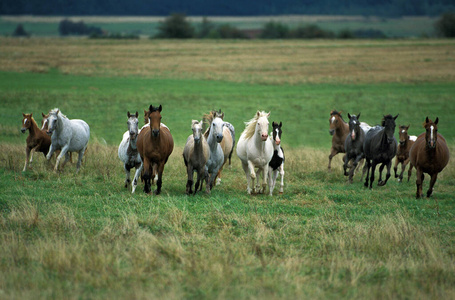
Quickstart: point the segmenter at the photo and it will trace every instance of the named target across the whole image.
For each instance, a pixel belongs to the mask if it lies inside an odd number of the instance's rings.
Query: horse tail
[[[236,142],[235,137],[235,130],[234,126],[230,123],[229,122],[225,122],[226,127],[229,129],[233,142],[232,147],[229,154],[229,165],[231,165],[231,159],[234,148]]]

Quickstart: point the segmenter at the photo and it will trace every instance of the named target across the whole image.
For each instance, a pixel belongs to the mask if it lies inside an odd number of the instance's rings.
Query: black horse
[[[346,138],[344,145],[346,153],[344,157],[344,175],[347,176],[349,175],[349,183],[352,183],[352,179],[354,172],[360,160],[364,158],[364,153],[363,146],[364,148],[365,132],[361,129],[359,120],[360,116],[360,112],[357,116],[355,115],[350,115],[348,112],[349,122],[349,133]],[[348,166],[348,163],[353,160],[352,166]],[[349,173],[346,171],[350,167]]]
[[[376,165],[382,163],[379,169],[380,174],[379,175],[378,186],[384,186],[387,182],[390,176],[390,171],[393,157],[396,155],[397,149],[397,142],[394,136],[394,131],[396,126],[395,121],[398,116],[387,115],[383,118],[381,126],[376,126],[369,130],[365,137],[364,146],[364,151],[366,162],[365,166],[367,173],[366,180],[364,185],[371,189],[373,184]],[[385,181],[382,180],[382,172],[385,166],[387,166],[387,172]],[[371,168],[371,177],[369,176],[370,172],[370,166]]]

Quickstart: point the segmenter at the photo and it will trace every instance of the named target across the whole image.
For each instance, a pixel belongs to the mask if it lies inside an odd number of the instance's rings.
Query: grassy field
[[[290,15],[287,16],[230,17],[206,17],[215,24],[229,24],[240,29],[260,29],[268,22],[273,21],[282,23],[294,28],[303,24],[314,24],[324,29],[337,33],[344,29],[357,30],[380,30],[388,37],[394,38],[399,37],[404,38],[428,36],[434,36],[434,24],[438,17],[413,17],[387,18],[356,16]],[[74,21],[82,21],[87,25],[99,27],[111,33],[138,34],[147,37],[156,35],[159,22],[163,21],[166,17],[111,17],[75,16],[68,18]],[[11,35],[18,24],[22,24],[27,32],[39,37],[50,36],[58,36],[58,26],[63,17],[29,16],[0,16],[0,35]],[[189,16],[188,20],[196,27],[202,22],[203,17]]]
[[[295,42],[139,41],[135,42],[38,39],[25,40],[1,39],[0,62],[0,131],[0,298],[11,299],[87,298],[248,299],[331,298],[356,299],[413,298],[446,299],[455,298],[455,201],[455,168],[453,160],[439,176],[432,199],[415,200],[415,176],[400,184],[392,177],[385,187],[364,188],[358,173],[350,186],[342,174],[341,155],[334,158],[332,173],[327,168],[331,137],[328,133],[329,112],[333,109],[362,114],[361,120],[376,125],[384,114],[400,114],[397,124],[411,124],[410,134],[419,134],[425,116],[439,117],[439,132],[447,138],[451,152],[455,151],[455,125],[452,115],[455,110],[454,63],[452,57],[455,43],[451,41],[353,41],[339,44],[329,41]],[[286,153],[285,194],[247,196],[246,181],[238,158],[234,155],[232,168],[224,171],[222,184],[214,188],[210,197],[202,193],[194,197],[184,195],[186,180],[181,154],[192,120],[213,109],[225,110],[227,120],[235,125],[238,139],[245,122],[259,109],[273,112],[270,119],[283,122],[283,142]],[[141,183],[135,195],[123,188],[124,172],[117,155],[117,146],[126,128],[126,112],[139,110],[140,114],[151,104],[163,104],[163,122],[171,128],[176,146],[165,169],[162,196],[143,195]],[[20,134],[22,112],[37,115],[57,106],[70,118],[84,118],[91,127],[91,141],[81,172],[75,175],[75,164],[68,164],[62,172],[54,173],[41,154],[36,154],[30,171],[22,172],[26,134]]]

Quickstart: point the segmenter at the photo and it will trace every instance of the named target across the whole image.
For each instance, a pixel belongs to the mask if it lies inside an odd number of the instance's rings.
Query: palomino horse
[[[33,117],[32,114],[23,114],[23,116],[21,132],[24,133],[29,129],[29,135],[26,141],[26,158],[24,167],[22,171],[26,171],[28,163],[32,163],[33,157],[33,152],[42,152],[45,156],[48,152],[51,144],[51,138],[47,135],[45,131],[40,130]]]
[[[123,138],[118,148],[118,156],[123,163],[126,177],[125,180],[125,188],[127,188],[131,181],[130,178],[130,171],[132,168],[136,168],[135,176],[134,177],[132,187],[132,193],[134,193],[137,186],[137,180],[139,175],[142,170],[143,166],[142,161],[137,149],[137,138],[139,133],[138,124],[138,112],[133,116],[128,110],[127,114],[128,120],[127,122],[128,130],[124,133]]]
[[[442,171],[448,163],[449,159],[449,150],[443,136],[437,132],[438,117],[433,123],[427,116],[424,125],[426,132],[420,134],[410,151],[410,159],[411,163],[416,169],[416,185],[417,187],[416,198],[423,197],[422,190],[424,177],[424,173],[429,174],[431,178],[429,188],[427,192],[427,197],[431,196],[435,182],[436,182],[438,173]]]
[[[279,172],[281,178],[280,190],[279,193],[282,194],[284,190],[284,165],[285,159],[284,152],[281,146],[282,122],[278,123],[272,122],[272,131],[271,136],[273,144],[274,150],[273,156],[269,163],[268,171],[270,195],[272,196],[276,184],[276,180]]]
[[[359,120],[360,116],[360,112],[357,116],[355,115],[350,115],[348,112],[349,122],[349,133],[345,141],[345,148],[346,154],[344,158],[344,175],[347,176],[349,175],[349,183],[352,183],[353,179],[354,172],[360,160],[364,158],[363,143],[364,145],[365,135],[364,130],[361,129]],[[349,173],[347,172],[348,164],[351,160],[353,161]]]
[[[346,138],[349,133],[349,125],[343,119],[341,115],[341,111],[332,110],[330,114],[329,124],[330,126],[329,132],[332,136],[332,144],[331,151],[329,157],[328,170],[331,171],[331,163],[332,159],[336,154],[341,153],[345,153],[345,149],[344,146]]]
[[[395,178],[399,178],[398,181],[402,182],[404,172],[406,167],[410,160],[409,153],[410,150],[417,138],[416,136],[408,136],[408,130],[410,126],[401,125],[399,128],[399,142],[394,166],[394,170]],[[397,173],[398,166],[401,162],[402,171],[399,177]],[[412,165],[410,165],[408,172],[408,182],[412,172]]]
[[[203,116],[204,124],[210,124],[215,117],[217,117],[223,120],[223,127],[222,129],[223,137],[220,143],[220,145],[224,154],[224,160],[223,164],[218,172],[216,181],[216,185],[219,185],[221,182],[221,175],[224,165],[228,162],[229,167],[231,164],[231,159],[235,144],[235,130],[234,126],[230,123],[224,121],[224,112],[222,114],[221,109],[218,111],[213,111],[210,113]],[[208,128],[205,130],[209,130],[209,127]]]
[[[160,125],[162,116],[161,117],[162,106],[157,107],[149,106],[149,126],[144,126],[139,133],[137,140],[137,148],[143,162],[144,173],[143,178],[145,181],[144,192],[149,193],[151,192],[151,178],[158,173],[157,188],[154,192],[155,195],[160,194],[162,185],[162,177],[165,165],[174,148],[174,142],[171,134],[168,128]]]
[[[65,156],[65,160],[63,166],[70,158],[69,152],[78,152],[77,172],[79,171],[81,164],[82,158],[85,152],[90,136],[90,129],[87,123],[83,120],[75,119],[70,120],[66,116],[62,114],[58,108],[55,108],[49,112],[47,135],[51,135],[51,146],[49,152],[46,157],[48,161],[56,150],[61,150],[61,151],[57,158],[54,171],[58,170],[59,163],[62,157]]]
[[[209,176],[208,183],[211,187],[207,191],[211,190],[215,181],[215,179],[224,163],[224,155],[221,143],[224,138],[223,131],[225,125],[223,120],[214,111],[208,116],[204,116],[209,123],[208,129],[205,131],[204,135],[206,139],[209,146],[210,151],[210,155],[206,165]]]
[[[382,121],[382,126],[376,126],[369,130],[365,137],[364,146],[364,151],[366,162],[364,169],[367,173],[366,177],[365,186],[371,189],[373,184],[376,165],[382,163],[379,169],[380,174],[379,175],[378,186],[384,186],[390,177],[390,171],[393,157],[395,156],[397,149],[397,143],[394,135],[394,131],[396,126],[395,121],[398,116],[386,115]],[[387,172],[385,181],[382,181],[382,172],[385,166],[387,166]],[[369,176],[370,172],[371,167],[371,177]]]
[[[261,193],[265,191],[267,184],[268,166],[273,154],[273,143],[268,137],[268,130],[269,124],[268,117],[270,116],[270,112],[268,113],[257,111],[254,117],[249,121],[245,123],[246,127],[239,139],[236,152],[242,163],[242,166],[246,176],[247,182],[247,193],[251,194],[252,191]],[[262,188],[259,186],[259,181],[255,189],[254,181],[255,181],[257,172],[262,174],[263,179]],[[255,168],[259,168],[256,173]]]
[[[210,156],[210,150],[209,146],[205,137],[202,133],[202,123],[196,120],[192,120],[192,128],[193,134],[188,136],[183,152],[183,157],[185,165],[187,169],[187,173],[188,177],[186,188],[186,194],[192,194],[192,188],[194,180],[194,172],[197,172],[197,180],[195,186],[194,195],[196,194],[200,185],[202,186],[202,180],[206,179],[206,187],[208,194],[210,191],[208,180],[208,175],[206,169],[206,164]]]

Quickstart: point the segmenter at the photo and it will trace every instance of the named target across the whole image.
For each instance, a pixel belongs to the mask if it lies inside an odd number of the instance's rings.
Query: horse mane
[[[59,115],[64,118],[67,118],[66,115],[62,114],[60,110],[58,109],[60,108],[56,108],[52,109],[50,112],[49,110],[49,114],[57,114],[58,111],[58,115]]]
[[[259,118],[263,117],[267,117],[268,113],[267,113],[263,111],[260,112],[258,111],[252,119],[247,122],[245,122],[246,127],[242,133],[245,137],[245,139],[249,139],[254,136],[254,134],[256,130],[256,125]]]
[[[344,120],[341,114],[342,111],[332,110],[330,114],[331,116],[338,115],[341,119],[343,122]]]

